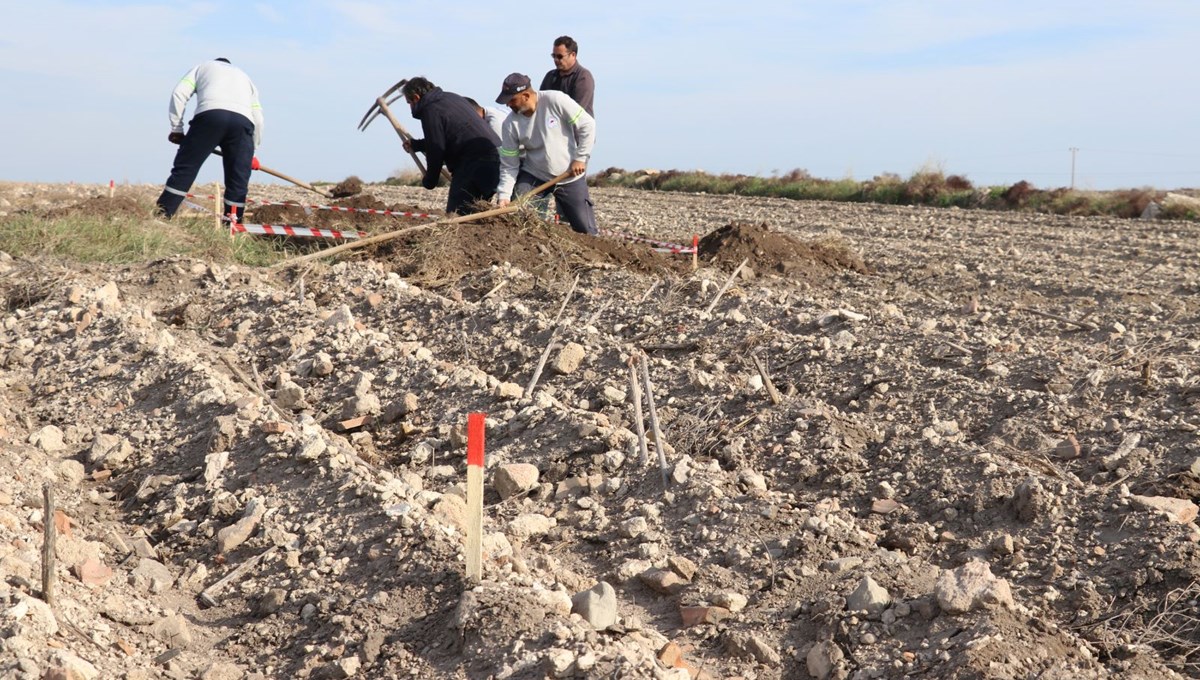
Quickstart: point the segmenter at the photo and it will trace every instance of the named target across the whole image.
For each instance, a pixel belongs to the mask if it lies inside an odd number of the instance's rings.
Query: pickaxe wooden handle
[[[386,101],[383,97],[378,97],[376,102],[382,112],[392,125],[402,140],[411,143],[413,139],[412,135],[408,133],[391,112]],[[415,150],[410,150],[409,153],[423,176],[426,172],[426,167],[418,157]],[[450,180],[450,173],[443,166],[442,175],[448,180]]]
[[[278,171],[272,169],[259,163],[257,169],[306,189],[314,192],[326,198],[332,198],[332,196],[308,183],[298,179],[289,176]],[[213,154],[220,156],[224,155],[220,151],[214,148]]]

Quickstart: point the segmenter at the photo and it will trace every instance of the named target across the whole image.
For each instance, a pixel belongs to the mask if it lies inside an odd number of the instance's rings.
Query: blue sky
[[[591,167],[680,169],[769,175],[803,168],[818,177],[868,179],[885,171],[905,176],[926,167],[965,175],[977,184],[1010,184],[1023,178],[1043,188],[1071,183],[1071,147],[1077,147],[1075,184],[1081,188],[1200,187],[1200,91],[1193,73],[1200,36],[1200,4],[1193,1],[941,1],[641,2],[539,3],[337,0],[322,2],[88,2],[0,0],[0,94],[0,181],[163,182],[175,148],[166,141],[168,96],[181,75],[201,60],[225,55],[247,72],[260,88],[266,121],[259,157],[263,164],[301,179],[338,181],[352,174],[372,182],[413,167],[390,126],[381,117],[364,133],[355,126],[376,97],[399,79],[422,74],[446,89],[490,103],[508,72],[526,72],[537,82],[552,65],[549,55],[554,37],[570,34],[580,43],[579,61],[596,75],[597,143]],[[420,126],[401,104],[395,114],[418,137]],[[201,181],[220,179],[219,163],[207,163]]]

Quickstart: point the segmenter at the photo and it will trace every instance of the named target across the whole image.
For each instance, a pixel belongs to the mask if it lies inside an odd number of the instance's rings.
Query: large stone
[[[844,653],[838,645],[831,640],[826,640],[817,643],[811,648],[806,658],[806,666],[810,676],[822,680],[830,677],[834,669],[844,658]]]
[[[616,593],[613,587],[605,582],[601,582],[592,588],[575,594],[572,599],[572,612],[578,614],[590,625],[597,630],[603,630],[617,623],[618,614]]]
[[[305,399],[305,391],[301,386],[292,381],[285,381],[277,389],[275,393],[274,400],[281,408],[297,411],[307,409],[309,406]]]
[[[242,516],[237,522],[218,531],[217,536],[218,552],[226,553],[235,549],[247,540],[254,532],[267,509],[262,499],[257,497],[248,502]]]
[[[28,436],[28,442],[33,445],[46,452],[51,453],[61,451],[66,448],[63,431],[58,427],[54,425],[47,425],[37,430]]]
[[[547,533],[552,528],[556,525],[556,519],[536,513],[527,513],[518,516],[508,524],[508,534],[513,537],[522,540]]]
[[[86,472],[83,463],[73,459],[66,459],[59,462],[57,466],[57,477],[64,485],[70,489],[76,489],[86,477]]]
[[[1184,524],[1189,523],[1196,519],[1200,508],[1194,502],[1185,499],[1162,496],[1144,496],[1134,495],[1130,497],[1130,501],[1139,506],[1163,514],[1173,522]]]
[[[114,571],[101,560],[94,558],[89,558],[73,566],[73,570],[81,582],[88,586],[97,587],[105,585],[111,578]]]
[[[993,575],[988,564],[977,560],[973,560],[956,569],[944,571],[938,578],[935,585],[935,595],[942,610],[948,613],[962,613],[985,607],[1000,606],[1014,608],[1014,603],[1008,582]]]
[[[758,635],[741,632],[729,634],[725,639],[725,647],[730,655],[739,658],[750,658],[768,666],[778,666],[782,663],[782,659],[778,651],[769,643]]]
[[[71,680],[93,680],[100,676],[99,670],[91,663],[65,649],[59,649],[54,654],[53,659],[57,669],[63,672],[62,676]]]
[[[137,588],[154,593],[160,593],[169,588],[174,582],[174,576],[164,564],[152,559],[140,559],[136,568],[131,572],[130,581]]]
[[[102,465],[108,468],[112,468],[119,465],[129,458],[133,451],[132,445],[124,438],[111,434],[101,433],[95,437],[86,457],[88,463],[94,465]]]
[[[178,613],[172,613],[161,618],[153,624],[150,630],[151,635],[165,644],[172,649],[185,649],[192,643],[192,635],[185,617]]]
[[[524,394],[523,388],[517,384],[509,382],[501,382],[496,386],[494,394],[496,398],[506,400],[520,399]]]
[[[580,345],[573,342],[569,342],[561,349],[551,364],[551,368],[556,372],[562,374],[569,374],[578,369],[585,356],[585,349]]]
[[[539,476],[538,468],[534,465],[526,463],[514,463],[500,466],[493,474],[493,485],[503,500],[516,495],[526,493],[536,488],[538,484]]]
[[[462,531],[466,531],[466,502],[461,496],[450,494],[443,494],[431,508],[431,513],[445,523]]]
[[[871,619],[878,617],[891,602],[891,597],[888,591],[877,583],[872,577],[866,576],[860,582],[858,586],[846,600],[846,610],[851,611],[865,611]]]
[[[639,578],[644,585],[657,592],[666,595],[676,595],[687,587],[688,582],[673,571],[653,568],[639,574]]]
[[[4,618],[10,621],[20,621],[27,626],[29,631],[44,636],[53,636],[58,632],[59,626],[53,610],[42,600],[26,596],[19,591],[14,591],[18,600],[16,605],[4,612]]]

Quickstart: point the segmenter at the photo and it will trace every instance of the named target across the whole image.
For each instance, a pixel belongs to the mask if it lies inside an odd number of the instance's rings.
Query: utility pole
[[[1071,176],[1070,187],[1073,191],[1075,187],[1075,177],[1076,159],[1076,155],[1079,150],[1079,147],[1070,147],[1069,150],[1071,153]]]

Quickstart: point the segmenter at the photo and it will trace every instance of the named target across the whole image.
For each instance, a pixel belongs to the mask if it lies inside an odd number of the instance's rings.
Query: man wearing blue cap
[[[571,177],[542,192],[539,197],[553,193],[558,210],[576,232],[595,235],[598,231],[585,175],[595,136],[595,121],[582,106],[562,91],[535,91],[528,76],[514,72],[506,78],[496,102],[508,106],[512,111],[502,124],[500,155],[501,164],[500,181],[497,191],[500,206],[507,205],[515,187],[518,194],[522,194],[568,170]]]

